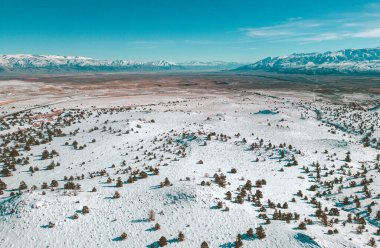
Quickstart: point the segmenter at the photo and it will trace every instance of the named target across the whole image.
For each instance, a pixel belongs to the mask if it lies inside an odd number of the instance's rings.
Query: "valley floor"
[[[166,237],[169,247],[200,247],[204,241],[211,247],[235,247],[239,233],[244,247],[366,247],[372,238],[379,244],[380,212],[379,143],[379,108],[368,109],[380,98],[354,93],[348,94],[340,104],[310,91],[264,89],[212,89],[206,90],[167,89],[153,94],[147,89],[137,89],[138,95],[126,89],[93,94],[91,89],[64,87],[58,88],[38,82],[2,81],[3,91],[0,106],[1,181],[6,184],[0,196],[0,247],[158,247],[160,237]],[[267,236],[263,237],[255,231],[261,226]],[[184,242],[178,239],[179,232],[184,233]],[[149,220],[149,211],[155,214],[154,220]],[[251,227],[254,231],[252,236],[246,233]],[[127,239],[121,239],[122,232],[127,233]],[[88,207],[89,213],[83,210],[84,205]],[[361,108],[351,102],[360,102]],[[41,87],[46,90],[42,98]]]

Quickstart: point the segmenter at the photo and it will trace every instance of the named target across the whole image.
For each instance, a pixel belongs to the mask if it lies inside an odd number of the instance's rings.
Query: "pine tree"
[[[47,183],[45,182],[44,181],[41,187],[41,189],[48,189],[49,187]]]
[[[120,193],[117,191],[115,191],[113,198],[118,199],[116,198],[120,198]]]
[[[89,207],[87,206],[83,206],[82,211],[83,214],[88,214],[89,212]]]
[[[48,159],[50,155],[48,151],[46,150],[45,149],[42,153],[42,157],[41,155],[42,160],[44,160]]]
[[[232,194],[229,190],[226,194],[226,200],[231,200],[232,196]]]
[[[349,154],[347,154],[345,160],[345,162],[351,162],[351,159]]]
[[[25,182],[23,181],[21,181],[19,186],[19,190],[23,190],[27,189],[27,186]]]
[[[116,187],[123,187],[123,183],[120,177],[117,179]]]
[[[254,233],[253,234],[253,229],[251,228],[249,228],[246,234],[247,234],[248,237],[251,238],[253,237]]]
[[[156,223],[154,227],[156,229],[154,230],[159,230],[160,228],[160,224],[158,223]]]
[[[183,241],[185,240],[185,236],[184,236],[183,232],[180,231],[178,235],[178,241],[182,242]]]
[[[201,248],[209,248],[209,247],[206,241],[203,241],[201,244]]]
[[[148,220],[151,221],[155,221],[155,212],[152,210],[150,210],[148,214]]]
[[[58,181],[54,180],[53,179],[50,186],[53,187],[58,187]]]
[[[159,239],[158,243],[160,247],[163,247],[167,245],[168,243],[167,239],[165,239],[167,238],[163,236]]]
[[[7,187],[6,183],[4,182],[0,179],[0,190],[5,190]]]
[[[241,234],[238,234],[236,240],[235,244],[235,248],[241,248],[243,245],[242,238]]]
[[[266,236],[266,234],[262,226],[258,226],[260,227],[256,228],[256,234],[259,239],[264,239]]]
[[[298,227],[298,228],[302,230],[306,230],[306,224],[303,222],[301,222]]]
[[[1,172],[4,177],[8,177],[12,175],[10,170],[7,168],[3,168],[1,171]]]
[[[120,239],[123,240],[127,239],[127,235],[124,231],[120,236]]]
[[[109,176],[106,182],[109,183],[113,182],[112,181],[112,180]]]
[[[15,149],[13,149],[10,154],[11,157],[15,157],[20,155],[19,154],[17,150]]]
[[[372,247],[376,247],[376,241],[373,237],[369,240],[368,245]]]

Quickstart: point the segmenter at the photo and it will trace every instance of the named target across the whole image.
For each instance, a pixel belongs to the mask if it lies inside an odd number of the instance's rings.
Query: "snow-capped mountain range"
[[[37,55],[20,54],[16,55],[0,55],[0,70],[7,71],[32,71],[36,70],[57,71],[108,71],[141,70],[167,70],[179,67],[175,63],[163,60],[159,61],[145,62],[140,62],[124,60],[100,60],[86,57],[74,56],[44,55]]]
[[[212,69],[216,70],[231,69],[241,66],[241,64],[228,62],[219,61],[211,62],[191,61],[180,63],[176,63],[164,60],[147,62],[143,62],[124,60],[100,60],[86,57],[74,56],[44,55],[39,55],[20,54],[16,55],[0,55],[0,72],[25,72],[44,71],[48,72],[83,71],[150,71],[173,70],[203,70]]]
[[[316,53],[305,53],[293,54],[288,56],[270,57],[266,58],[255,63],[243,66],[235,70],[242,71],[261,70],[274,72],[289,73],[314,74],[380,74],[380,48],[374,48],[372,49],[347,49],[334,52]]]
[[[215,61],[207,62],[199,61],[195,60],[182,62],[172,62],[164,60],[156,61],[144,62],[125,60],[102,60],[85,57],[75,56],[45,55],[31,55],[27,54],[9,55],[0,55],[0,72],[89,72],[93,71],[97,72],[128,71],[157,71],[180,70],[227,70],[246,71],[261,70],[273,72],[288,73],[313,74],[380,74],[380,48],[373,48],[371,49],[347,49],[334,52],[316,53],[300,53],[287,56],[269,57],[252,64],[244,65],[234,62]]]

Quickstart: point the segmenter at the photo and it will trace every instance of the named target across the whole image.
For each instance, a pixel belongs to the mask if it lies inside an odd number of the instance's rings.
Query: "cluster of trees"
[[[161,187],[172,186],[173,185],[167,177],[166,177],[163,182],[160,182],[160,187],[163,188]]]
[[[339,106],[335,107],[331,106],[321,106],[321,111],[323,111],[326,119],[335,123],[339,120],[339,129],[340,129],[347,133],[359,134],[364,136],[361,141],[365,147],[371,146],[375,148],[380,149],[380,142],[378,137],[374,137],[375,132],[379,126],[379,117],[377,111],[367,111],[356,106],[350,105],[343,106]],[[336,131],[331,130],[332,134]]]
[[[52,150],[49,154],[49,151],[45,149],[42,153],[41,158],[43,160],[49,159],[54,157],[55,156],[59,156],[59,154],[56,150]]]
[[[219,186],[224,188],[226,186],[227,182],[227,178],[223,173],[217,174],[219,173],[215,173],[214,176],[214,182]]]
[[[81,189],[81,185],[77,183],[76,185],[73,181],[70,181],[64,184],[64,189],[71,190],[79,190]]]

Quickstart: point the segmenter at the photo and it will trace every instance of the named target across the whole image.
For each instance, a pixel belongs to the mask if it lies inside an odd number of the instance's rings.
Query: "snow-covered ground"
[[[0,108],[5,114],[30,109],[3,118],[0,124],[4,127],[0,132],[1,154],[1,169],[10,168],[11,176],[4,175],[0,178],[7,186],[0,198],[0,247],[156,247],[162,235],[168,240],[168,247],[200,247],[203,240],[211,247],[235,247],[238,233],[242,235],[243,247],[366,247],[372,236],[378,244],[379,237],[375,234],[380,227],[376,214],[380,211],[378,194],[380,187],[378,153],[375,141],[368,146],[363,145],[363,133],[351,132],[359,128],[371,129],[370,125],[357,126],[358,113],[374,124],[373,139],[379,134],[378,109],[369,112],[346,105],[336,106],[324,100],[310,103],[311,93],[255,91],[233,91],[227,94],[180,94],[176,96],[138,96],[106,98],[72,97],[39,102],[37,107],[27,102],[8,102]],[[256,234],[250,238],[245,232],[261,225],[267,236],[261,240]],[[288,214],[289,220],[273,220],[274,211]],[[351,119],[355,122],[350,130],[336,128],[336,121],[347,126]],[[63,189],[70,181],[80,185],[80,190]],[[45,150],[49,152],[55,150],[58,154],[41,159]],[[342,112],[339,118],[332,118],[340,108],[346,109],[348,114]],[[155,212],[155,220],[150,222],[147,215],[151,209]],[[21,180],[26,183],[27,189],[19,190]],[[365,225],[361,235],[357,230],[364,220]],[[185,235],[184,241],[177,240],[179,231]],[[298,224],[309,221],[305,231]],[[89,214],[82,213],[83,206],[88,206]],[[350,213],[355,220],[350,223],[346,221]],[[221,178],[225,177],[224,186],[217,185]],[[120,176],[123,187],[115,187]],[[169,185],[160,185],[166,178],[170,181]],[[119,237],[124,231],[128,237],[124,240]],[[244,187],[248,180],[252,181],[252,187]],[[320,217],[315,216],[319,205],[321,210]],[[59,186],[49,187],[54,179]],[[120,198],[114,198],[115,191],[120,192]],[[41,189],[44,182],[48,184],[49,188]],[[226,195],[229,190],[232,196],[230,201]],[[267,184],[255,184],[263,179]],[[238,194],[244,201],[239,204]],[[348,204],[344,203],[344,197],[348,197]],[[54,223],[54,227],[49,228],[49,222]],[[161,229],[154,229],[157,222]],[[351,161],[345,161],[348,153]],[[317,117],[316,110],[323,114]],[[302,197],[296,194],[302,191]],[[55,166],[48,166],[54,161]]]

